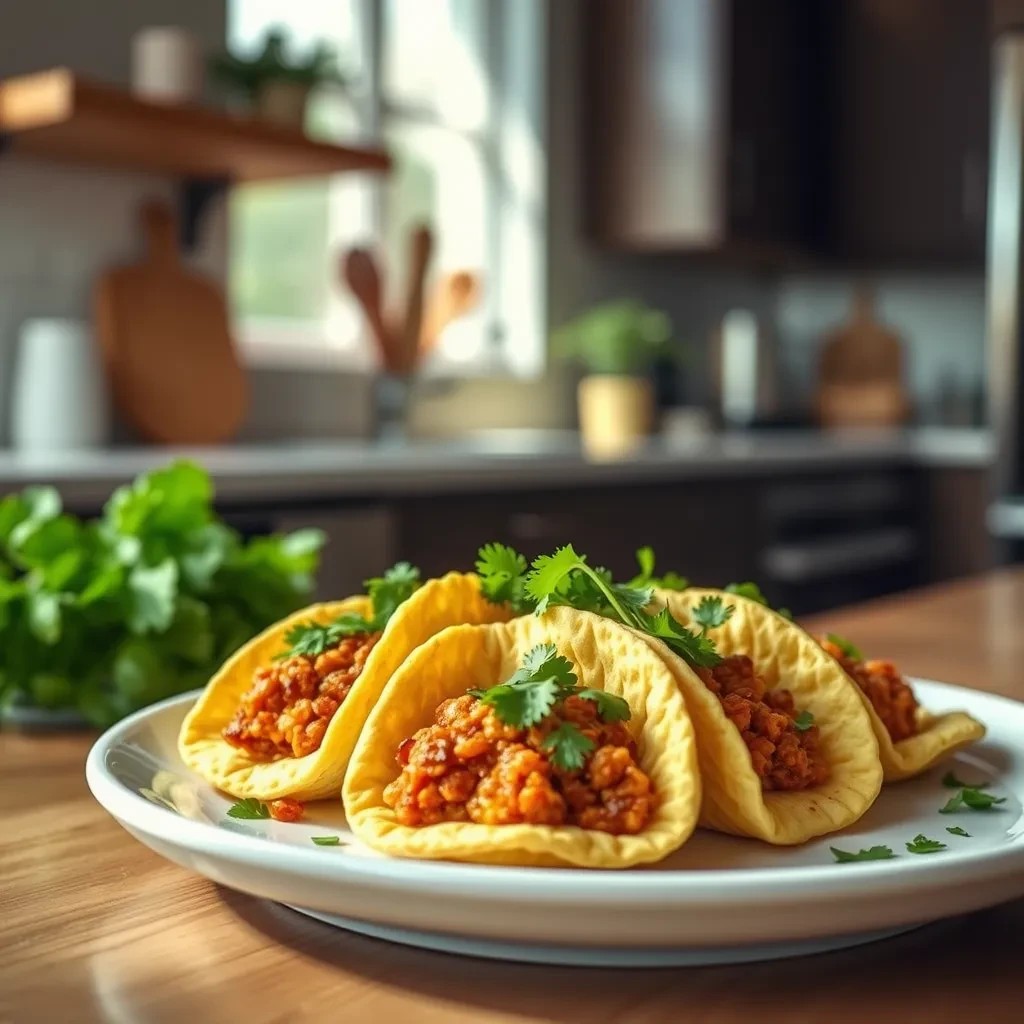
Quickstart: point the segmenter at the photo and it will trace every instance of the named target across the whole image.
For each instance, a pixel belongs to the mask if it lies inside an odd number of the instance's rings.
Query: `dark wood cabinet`
[[[586,219],[591,239],[604,246],[625,250],[748,254],[783,261],[793,256],[826,266],[981,267],[985,244],[988,164],[990,5],[984,0],[589,0],[585,7]]]
[[[589,235],[604,246],[629,250],[745,250],[755,253],[804,249],[814,243],[823,201],[813,156],[824,131],[824,97],[815,84],[822,76],[820,39],[825,26],[824,7],[812,0],[591,0],[584,6],[586,159],[585,182]]]
[[[834,54],[828,86],[836,106],[831,129],[832,171],[828,256],[842,263],[861,264],[982,266],[984,258],[988,170],[990,9],[985,0],[843,0],[833,5],[828,46]]]

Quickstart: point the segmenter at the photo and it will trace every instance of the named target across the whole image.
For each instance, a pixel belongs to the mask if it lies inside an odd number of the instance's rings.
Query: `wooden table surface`
[[[1024,900],[846,952],[740,967],[619,971],[511,965],[418,951],[347,934],[277,906],[226,890],[164,861],[129,837],[89,796],[83,778],[83,762],[92,737],[81,735],[29,737],[0,733],[0,773],[4,811],[0,831],[0,1022],[170,1024],[371,1021],[381,1024],[539,1022],[642,1024],[665,1021],[750,1024],[891,1021],[899,1024],[1021,1020],[1024,1009],[1024,972],[1021,967]],[[1024,572],[1006,572],[832,614],[818,624],[854,638],[863,648],[897,659],[907,671],[1024,699]]]

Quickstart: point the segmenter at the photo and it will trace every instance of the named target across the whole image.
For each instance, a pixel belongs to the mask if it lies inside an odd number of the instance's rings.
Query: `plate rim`
[[[849,898],[869,884],[876,893],[886,890],[926,890],[960,882],[968,863],[975,880],[993,881],[1024,873],[1024,840],[943,858],[894,859],[851,866],[838,864],[729,868],[709,870],[665,869],[645,872],[610,868],[541,867],[480,864],[382,856],[331,858],[318,849],[269,843],[266,839],[190,819],[157,805],[125,786],[106,769],[105,754],[140,724],[170,708],[196,699],[202,690],[192,690],[143,708],[107,729],[94,742],[85,761],[85,780],[96,801],[120,823],[171,845],[199,850],[236,862],[267,865],[269,859],[277,870],[329,881],[341,877],[399,891],[430,886],[436,895],[483,896],[498,902],[521,902],[525,899],[570,904],[582,899],[597,899],[605,905],[663,904],[666,900],[723,907],[748,904],[753,896],[762,904],[789,903],[795,891],[806,898],[818,892],[833,898]],[[991,692],[913,677],[910,681],[954,702],[964,696],[990,703],[1024,719],[1024,703]]]

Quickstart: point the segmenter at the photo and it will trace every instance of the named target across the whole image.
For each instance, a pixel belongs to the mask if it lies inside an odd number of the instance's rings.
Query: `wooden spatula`
[[[362,308],[375,340],[382,367],[392,372],[396,370],[397,355],[392,330],[385,320],[383,310],[383,291],[380,271],[374,257],[368,250],[357,248],[347,252],[343,258],[342,271],[345,281]]]
[[[474,309],[480,301],[483,288],[480,276],[467,270],[444,274],[438,281],[427,304],[420,336],[420,349],[425,355],[435,348],[444,329],[451,323]]]
[[[179,260],[172,214],[167,204],[152,202],[143,207],[140,219],[148,251],[140,263],[111,270],[99,277],[94,294],[95,327],[106,359],[115,399],[126,419],[148,440],[170,444],[205,444],[226,441],[236,432],[245,414],[248,394],[247,379],[232,341],[224,295],[216,284],[186,269]]]
[[[402,373],[412,373],[418,360],[420,336],[423,321],[425,284],[426,272],[433,246],[432,234],[428,226],[422,225],[415,229],[411,235],[404,319],[401,325],[398,364]]]

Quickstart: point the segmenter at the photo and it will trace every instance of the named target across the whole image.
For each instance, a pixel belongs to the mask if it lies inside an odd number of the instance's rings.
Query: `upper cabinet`
[[[835,56],[832,69],[836,109],[832,127],[833,168],[830,254],[843,263],[883,262],[900,265],[983,265],[985,244],[988,165],[990,12],[985,0],[843,0],[835,5],[830,44]]]
[[[585,66],[587,217],[590,236],[609,247],[642,251],[737,248],[758,252],[807,247],[820,220],[813,161],[822,130],[821,93],[813,85],[822,75],[819,45],[823,19],[815,5],[795,0],[590,0],[585,6]]]
[[[715,252],[837,265],[981,265],[984,256],[989,108],[989,4],[981,0],[591,0],[585,5],[586,221],[594,242],[617,249]]]

